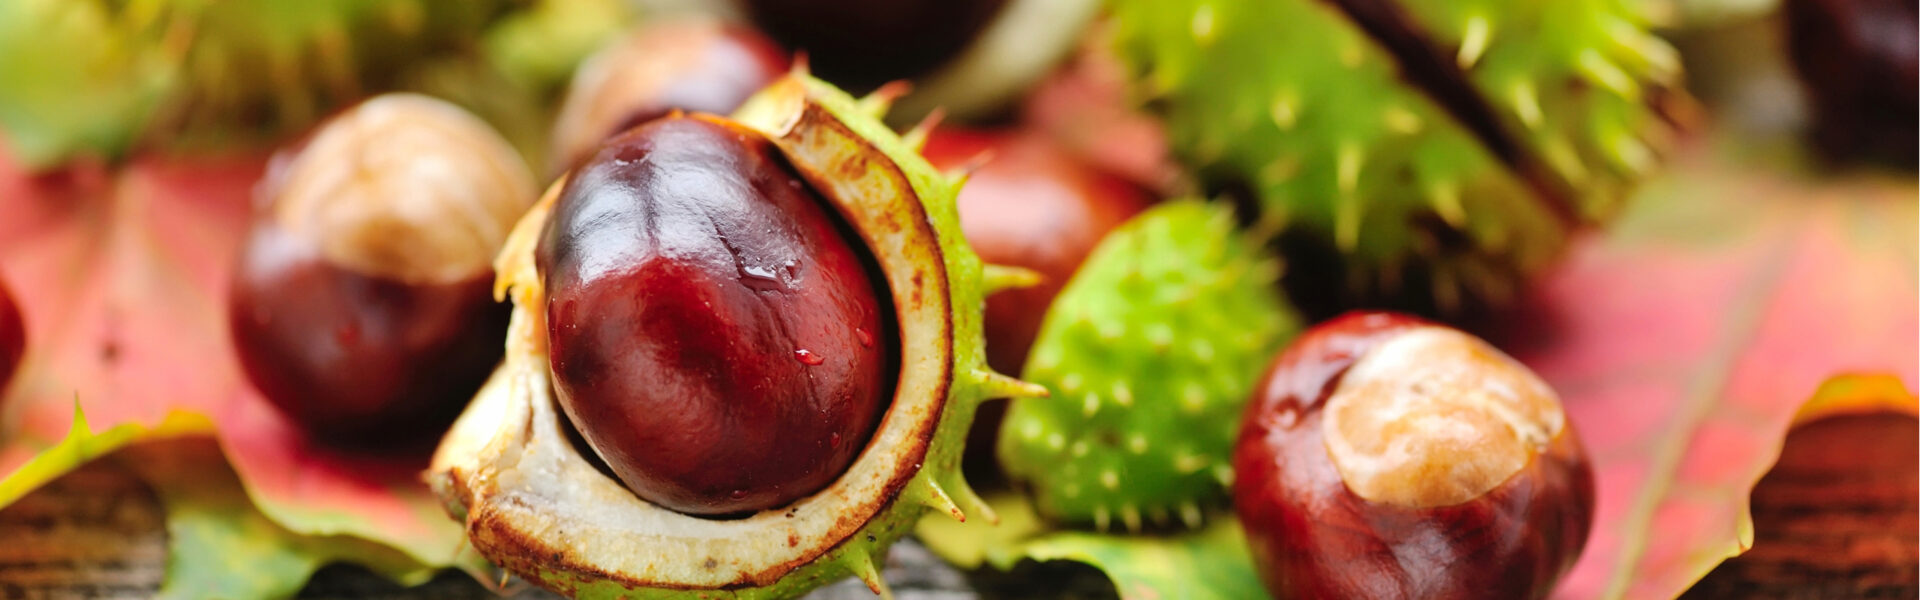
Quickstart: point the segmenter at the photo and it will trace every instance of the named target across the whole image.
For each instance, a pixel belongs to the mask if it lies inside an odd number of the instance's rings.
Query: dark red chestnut
[[[1147,207],[1151,198],[1141,189],[1117,177],[1086,166],[1057,145],[1038,135],[1002,132],[996,133],[941,129],[930,135],[924,154],[936,168],[956,169],[976,160],[983,161],[969,177],[957,200],[962,229],[970,245],[986,263],[1027,268],[1042,275],[1039,285],[997,292],[988,298],[984,322],[988,363],[998,372],[1019,374],[1049,305],[1091,251],[1107,233]]]
[[[259,189],[259,211],[245,243],[232,286],[229,324],[240,362],[251,383],[282,412],[319,438],[338,443],[391,445],[431,440],[450,423],[501,357],[507,309],[491,300],[491,260],[517,217],[534,199],[535,188],[523,161],[489,126],[454,106],[422,96],[391,95],[374,98],[328,121],[297,151],[278,157]]]
[[[634,126],[663,116],[673,110],[727,114],[788,69],[789,60],[783,49],[756,31],[707,18],[688,16],[648,24],[605,47],[583,62],[575,73],[554,126],[552,146],[557,171],[568,169],[592,155],[605,139]]]
[[[1810,100],[1813,142],[1828,158],[1881,160],[1911,170],[1920,151],[1920,53],[1920,8],[1911,0],[1787,0],[1783,5],[1789,51]]]
[[[25,328],[23,319],[17,305],[3,279],[0,279],[0,392],[2,394],[24,355],[25,343]]]
[[[912,78],[938,67],[967,47],[1000,11],[1007,0],[746,0],[745,7],[756,25],[786,46],[807,53],[813,72],[824,79],[855,90],[871,88],[891,80]]]
[[[762,135],[717,116],[664,117],[623,133],[574,171],[561,191],[535,255],[547,293],[547,337],[556,398],[574,426],[625,485],[650,502],[690,515],[729,515],[778,507],[819,490],[843,473],[867,443],[893,392],[899,352],[890,301],[871,256],[839,217]]]
[[[1543,598],[1574,562],[1587,540],[1593,512],[1593,472],[1553,390],[1522,365],[1481,340],[1454,329],[1391,313],[1352,313],[1308,330],[1279,356],[1254,394],[1236,447],[1234,500],[1263,581],[1278,598]]]

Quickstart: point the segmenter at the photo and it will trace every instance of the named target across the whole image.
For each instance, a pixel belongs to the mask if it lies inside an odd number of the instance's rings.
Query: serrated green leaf
[[[182,411],[171,412],[158,424],[151,426],[130,422],[117,425],[96,433],[92,431],[78,402],[75,401],[71,427],[61,441],[40,451],[15,470],[0,477],[0,507],[8,505],[43,485],[89,461],[139,441],[212,432],[213,423],[204,416]]]

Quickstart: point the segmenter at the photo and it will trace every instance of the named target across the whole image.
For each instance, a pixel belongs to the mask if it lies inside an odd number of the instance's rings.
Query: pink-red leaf
[[[189,162],[145,158],[113,171],[80,171],[55,178],[31,178],[0,156],[0,275],[16,296],[26,323],[28,348],[15,381],[0,400],[0,478],[12,474],[36,454],[59,443],[70,428],[77,400],[95,429],[110,430],[131,423],[162,432],[195,433],[178,427],[156,429],[170,413],[202,414],[216,428],[219,442],[258,508],[281,527],[303,535],[349,535],[388,545],[427,565],[449,565],[459,559],[461,529],[445,517],[418,475],[426,458],[337,453],[310,444],[254,391],[239,371],[226,326],[227,285],[250,212],[251,190],[265,163],[261,157]]]
[[[1647,598],[1676,596],[1725,558],[1742,552],[1753,540],[1747,494],[1777,458],[1784,435],[1800,408],[1836,373],[1889,374],[1911,390],[1915,382],[1917,313],[1915,188],[1913,182],[1869,177],[1816,181],[1764,169],[1728,167],[1697,148],[1673,172],[1641,193],[1626,218],[1605,236],[1585,241],[1539,287],[1527,314],[1509,324],[1506,346],[1557,388],[1592,457],[1598,484],[1596,527],[1583,556],[1558,593],[1565,598]]]

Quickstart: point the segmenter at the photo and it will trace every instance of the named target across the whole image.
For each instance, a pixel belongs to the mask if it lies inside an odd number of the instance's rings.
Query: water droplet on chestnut
[[[1392,313],[1353,313],[1326,322],[1301,335],[1276,360],[1256,390],[1234,454],[1234,500],[1263,580],[1277,597],[1419,598],[1544,598],[1578,557],[1592,524],[1594,484],[1591,468],[1553,390],[1525,367],[1478,338],[1447,327]]]
[[[757,31],[709,18],[685,16],[650,23],[611,43],[584,61],[575,73],[553,129],[553,148],[557,171],[569,168],[591,156],[607,138],[676,110],[726,115],[789,68],[786,52]]]
[[[668,116],[617,136],[573,173],[561,191],[535,255],[546,285],[549,358],[557,399],[574,426],[628,488],[650,502],[691,515],[729,515],[778,507],[819,490],[845,471],[871,435],[892,395],[899,350],[890,297],[866,248],[812,187],[790,185],[798,176],[774,147],[757,133],[713,116]],[[880,343],[862,344],[858,331],[879,333]]]
[[[277,409],[317,437],[340,443],[391,445],[432,440],[452,420],[500,358],[508,309],[491,301],[491,260],[513,223],[534,198],[534,184],[522,160],[489,126],[454,106],[422,96],[398,94],[374,98],[329,120],[295,151],[278,156],[259,189],[260,210],[246,238],[232,284],[229,324],[240,362],[249,380]]]

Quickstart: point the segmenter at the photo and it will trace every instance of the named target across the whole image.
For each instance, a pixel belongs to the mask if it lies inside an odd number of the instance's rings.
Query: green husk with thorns
[[[1231,451],[1249,392],[1271,354],[1300,328],[1300,321],[1277,292],[1278,262],[1264,255],[1260,244],[1237,231],[1230,209],[1189,199],[1161,204],[1127,222],[1104,238],[1050,307],[1023,377],[1050,389],[1053,397],[1017,399],[1011,405],[997,445],[1001,463],[1010,476],[1027,484],[1039,513],[1053,519],[1108,529],[1115,521],[1136,532],[1149,523],[1200,526],[1206,512],[1224,503],[1231,480]]]
[[[985,363],[980,322],[984,293],[1013,279],[998,275],[963,243],[954,201],[964,177],[939,173],[918,154],[926,129],[897,135],[879,121],[892,98],[883,93],[857,100],[825,83],[797,72],[768,87],[734,114],[735,120],[766,135],[806,181],[843,214],[871,251],[889,285],[899,323],[902,353],[896,393],[869,445],[832,486],[792,504],[734,519],[717,520],[683,515],[648,503],[594,468],[569,440],[548,392],[542,281],[533,264],[533,247],[560,185],[522,219],[499,258],[497,290],[516,302],[504,363],[441,442],[428,479],[466,528],[473,547],[502,568],[547,588],[579,598],[787,598],[849,575],[861,578],[877,593],[886,594],[878,566],[888,548],[930,510],[961,520],[994,522],[994,512],[969,487],[959,468],[961,449],[978,404],[988,398],[1046,394],[1044,389],[992,371]]]
[[[1659,108],[1675,102],[1679,68],[1675,51],[1647,31],[1636,4],[1627,0],[1468,0],[1343,0],[1117,0],[1113,4],[1115,48],[1132,66],[1141,96],[1164,113],[1172,145],[1209,188],[1249,189],[1260,224],[1335,251],[1346,298],[1396,294],[1409,279],[1425,281],[1427,289],[1409,290],[1448,311],[1471,299],[1501,303],[1513,295],[1517,282],[1555,258],[1572,230],[1605,221],[1636,182],[1656,167],[1672,130]]]
[[[545,126],[544,112],[576,61],[631,18],[620,0],[344,0],[321,2],[284,2],[269,0],[22,0],[0,4],[0,128],[14,158],[32,169],[52,168],[80,157],[113,160],[139,150],[212,152],[269,147],[301,132],[339,108],[383,91],[425,91],[461,103],[495,124],[526,151],[536,151]]]

